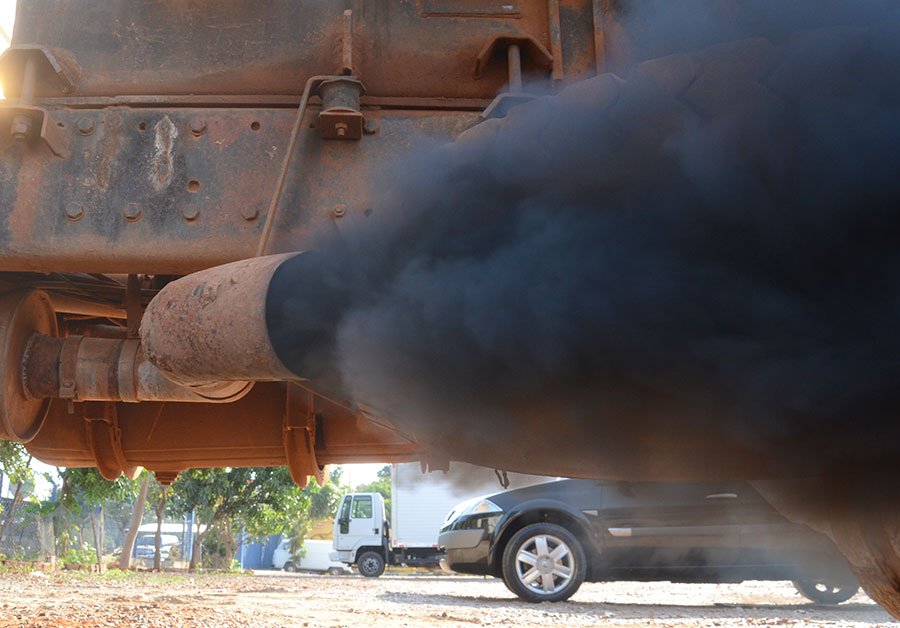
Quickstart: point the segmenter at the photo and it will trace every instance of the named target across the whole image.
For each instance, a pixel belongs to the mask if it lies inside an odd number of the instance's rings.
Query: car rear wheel
[[[522,599],[531,602],[554,602],[566,600],[576,592],[584,580],[586,571],[586,558],[580,543],[567,529],[555,524],[544,523],[526,526],[512,537],[504,552],[502,565],[503,579],[508,588]]]
[[[363,576],[372,578],[380,576],[384,572],[385,566],[384,558],[378,553],[374,551],[366,551],[357,559],[357,567],[359,571]]]
[[[296,566],[293,562],[289,561],[284,564],[284,570],[287,572],[294,572],[298,571]]]
[[[830,582],[826,580],[800,580],[792,582],[796,589],[803,595],[812,601],[823,604],[839,604],[850,599],[856,594],[859,589],[858,585],[853,584],[849,585]]]

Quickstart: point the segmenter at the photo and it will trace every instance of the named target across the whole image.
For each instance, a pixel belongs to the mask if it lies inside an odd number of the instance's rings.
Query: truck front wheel
[[[359,573],[366,577],[372,578],[379,577],[384,572],[385,566],[385,561],[382,555],[374,551],[366,551],[357,559],[357,566]]]

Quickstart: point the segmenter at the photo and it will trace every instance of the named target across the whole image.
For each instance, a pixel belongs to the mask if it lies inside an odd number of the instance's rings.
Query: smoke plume
[[[403,164],[392,164],[369,222],[281,271],[270,295],[270,334],[284,361],[300,375],[321,374],[336,364],[344,391],[455,458],[528,472],[577,475],[672,477],[672,468],[708,457],[711,475],[818,473],[855,460],[895,459],[900,451],[900,100],[900,24],[895,2],[686,2],[645,2],[624,16],[637,58],[677,53],[661,65],[641,64],[617,77],[601,76],[513,109],[506,119],[480,123],[451,145],[421,145]]]

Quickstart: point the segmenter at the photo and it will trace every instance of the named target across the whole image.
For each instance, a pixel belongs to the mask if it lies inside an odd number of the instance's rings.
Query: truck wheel
[[[859,591],[859,586],[854,584],[850,585],[835,584],[826,580],[799,580],[792,583],[799,592],[811,601],[822,604],[839,604],[850,599]]]
[[[385,562],[382,555],[374,551],[366,551],[357,559],[357,567],[359,571],[363,576],[371,578],[379,577],[385,571]]]
[[[502,567],[504,580],[508,587],[521,598],[530,602],[556,602],[566,600],[576,592],[584,580],[586,571],[586,558],[580,543],[569,531],[558,525],[546,523],[528,525],[514,535],[504,550]]]

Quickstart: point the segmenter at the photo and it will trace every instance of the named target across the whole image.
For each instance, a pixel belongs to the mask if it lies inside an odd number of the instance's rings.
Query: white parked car
[[[303,543],[306,550],[305,554],[298,562],[290,552],[290,539],[283,539],[273,553],[273,568],[291,572],[302,571],[329,573],[334,575],[351,573],[349,568],[341,562],[330,560],[329,555],[332,549],[332,542],[324,540],[307,540]]]

